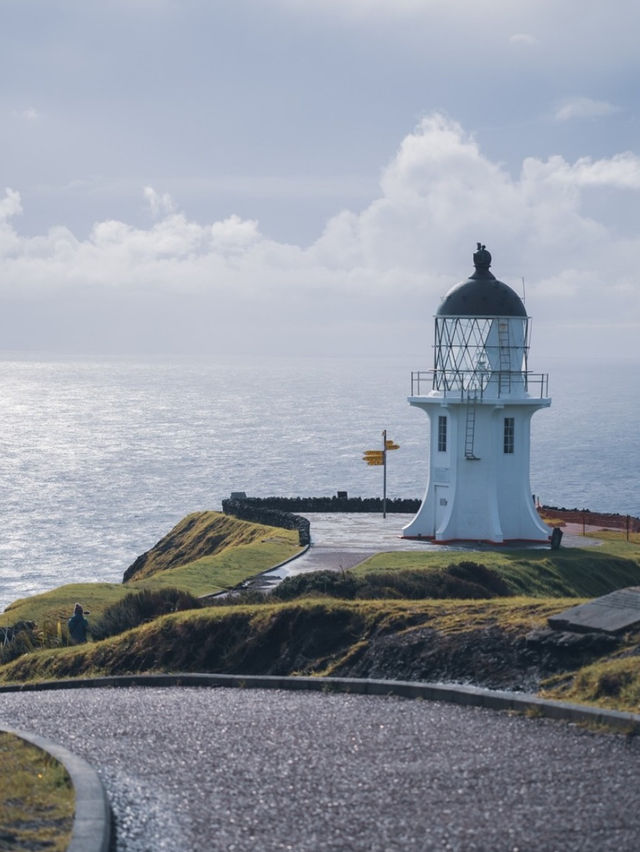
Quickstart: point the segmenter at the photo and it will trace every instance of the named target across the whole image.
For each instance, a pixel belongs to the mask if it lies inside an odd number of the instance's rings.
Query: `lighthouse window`
[[[447,448],[447,416],[438,416],[438,452],[446,452]]]
[[[508,417],[504,419],[504,454],[514,454],[514,417]]]

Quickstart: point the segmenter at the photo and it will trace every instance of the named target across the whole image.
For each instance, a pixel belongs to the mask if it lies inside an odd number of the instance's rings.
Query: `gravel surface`
[[[43,735],[87,759],[103,777],[115,814],[119,850],[450,850],[637,850],[640,846],[639,741],[620,736],[595,734],[571,725],[437,703],[365,696],[256,690],[179,688],[71,689],[65,691],[0,695],[0,718],[4,724]]]

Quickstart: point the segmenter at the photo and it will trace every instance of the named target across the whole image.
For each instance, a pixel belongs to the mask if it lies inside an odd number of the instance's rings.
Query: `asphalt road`
[[[571,725],[444,704],[367,696],[235,689],[161,688],[74,690],[0,695],[1,722],[55,740],[89,761],[103,778],[116,815],[118,850],[376,850],[582,850],[637,850],[640,846],[640,796],[638,789],[640,742],[620,736],[595,734]]]

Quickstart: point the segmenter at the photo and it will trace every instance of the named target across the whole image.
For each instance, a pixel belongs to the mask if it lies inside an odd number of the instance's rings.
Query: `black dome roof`
[[[481,316],[485,317],[502,316],[527,316],[524,304],[515,291],[505,283],[498,280],[489,270],[491,263],[491,254],[479,242],[477,250],[473,255],[475,271],[468,279],[454,286],[445,297],[437,312],[437,316]]]

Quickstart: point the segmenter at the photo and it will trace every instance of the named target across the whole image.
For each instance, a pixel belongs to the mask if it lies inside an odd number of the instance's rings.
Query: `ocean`
[[[429,369],[428,359],[380,358],[311,358],[128,360],[20,360],[6,357],[0,361],[0,480],[2,491],[2,537],[0,541],[0,610],[15,599],[67,583],[94,580],[118,583],[128,565],[190,511],[221,508],[221,500],[235,490],[252,495],[333,495],[338,489],[351,495],[378,496],[382,491],[382,469],[362,462],[362,451],[382,448],[382,429],[401,447],[388,458],[388,496],[422,497],[427,481],[427,417],[407,404],[411,369]],[[640,465],[638,380],[634,365],[571,365],[561,362],[539,368],[549,370],[552,407],[535,414],[532,423],[531,487],[545,504],[640,515],[637,475]]]

